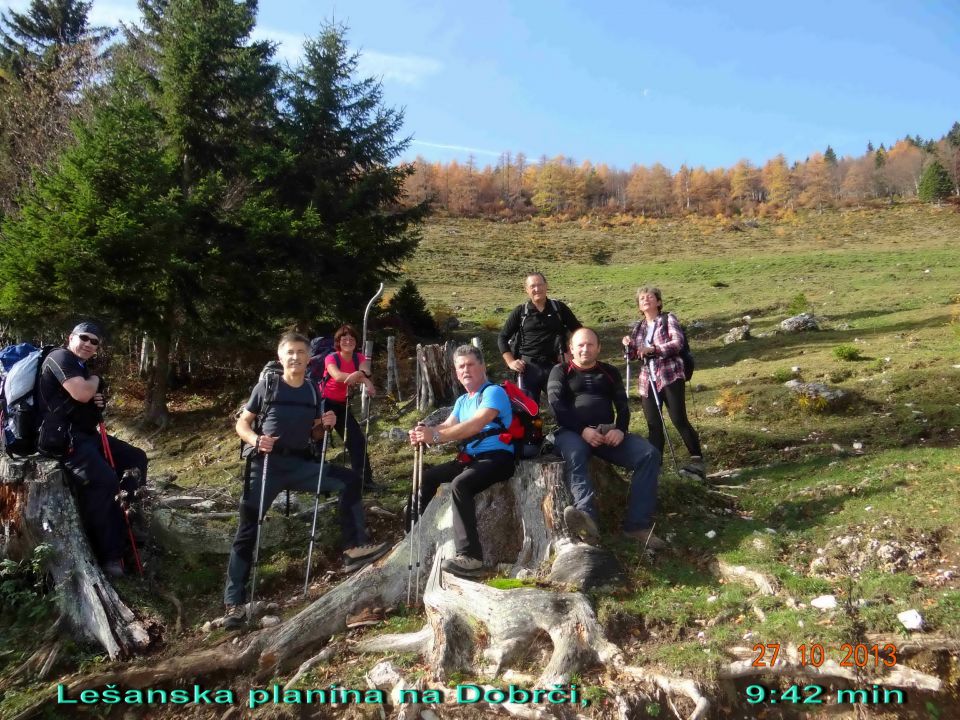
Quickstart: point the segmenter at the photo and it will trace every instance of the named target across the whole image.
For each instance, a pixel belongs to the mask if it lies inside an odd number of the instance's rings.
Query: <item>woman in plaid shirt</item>
[[[671,420],[679,432],[691,457],[689,462],[679,472],[694,479],[704,480],[706,475],[699,437],[687,418],[685,403],[685,384],[684,365],[680,355],[684,342],[683,332],[676,317],[671,313],[664,313],[660,288],[646,285],[637,291],[638,306],[644,316],[622,340],[631,358],[642,360],[638,387],[649,431],[649,440],[662,454],[665,441],[661,410],[649,388],[652,378],[661,403],[666,404]]]

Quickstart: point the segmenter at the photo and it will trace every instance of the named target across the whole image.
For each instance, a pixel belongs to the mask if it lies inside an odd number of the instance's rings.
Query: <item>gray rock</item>
[[[705,407],[704,413],[709,416],[720,416],[724,415],[724,411],[721,407],[714,405]]]
[[[792,380],[784,383],[796,393],[800,395],[805,395],[812,399],[821,399],[825,401],[828,406],[836,406],[846,400],[847,394],[844,390],[837,388],[832,388],[822,383],[804,383],[796,380]]]
[[[395,427],[381,433],[381,438],[391,441],[398,442],[409,442],[409,437],[407,429]]]
[[[746,340],[750,338],[750,325],[742,325],[744,326],[735,327],[728,331],[728,333],[722,338],[722,342],[726,345]]]
[[[803,331],[820,330],[820,325],[812,313],[803,313],[784,320],[780,323],[780,329],[786,332],[798,332]]]
[[[461,323],[459,319],[455,317],[449,317],[443,324],[442,330],[447,331],[451,331],[456,329],[460,327]]]
[[[439,425],[447,419],[452,411],[452,406],[448,406],[439,408],[426,417],[422,422],[426,425],[431,426]]]

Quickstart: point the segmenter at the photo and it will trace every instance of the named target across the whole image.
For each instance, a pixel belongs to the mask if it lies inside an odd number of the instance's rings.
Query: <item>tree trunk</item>
[[[170,363],[171,337],[169,332],[165,330],[157,335],[155,339],[155,361],[150,374],[147,391],[145,418],[147,422],[154,424],[160,427],[165,427],[169,421],[169,415],[167,407],[167,397]]]
[[[455,343],[449,341],[443,345],[417,345],[417,357],[419,376],[418,410],[424,412],[430,407],[439,407],[452,402],[462,391],[453,371],[452,355],[456,347]]]
[[[76,635],[99,644],[112,659],[125,658],[145,650],[152,644],[148,629],[120,599],[101,571],[92,554],[78,514],[75,501],[65,484],[66,478],[62,467],[54,461],[33,458],[15,459],[0,455],[0,515],[5,525],[9,522],[10,534],[3,550],[5,555],[15,558],[27,557],[37,545],[48,544],[52,549],[46,570],[52,578],[57,591],[57,602],[61,613]]]

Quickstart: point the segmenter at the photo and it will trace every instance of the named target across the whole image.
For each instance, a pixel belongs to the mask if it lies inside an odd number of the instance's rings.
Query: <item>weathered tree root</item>
[[[23,556],[43,542],[53,547],[46,569],[58,590],[58,604],[65,621],[76,635],[98,643],[112,659],[127,658],[142,652],[150,646],[151,638],[147,628],[121,600],[112,586],[105,578],[93,557],[79,518],[75,501],[66,487],[64,471],[57,462],[29,458],[16,460],[3,456],[0,460],[0,481],[15,490],[19,502],[5,511],[12,513],[17,524],[18,537],[6,551]]]
[[[710,702],[701,692],[697,683],[690,679],[679,678],[653,672],[634,666],[621,665],[617,669],[622,673],[648,686],[662,691],[667,697],[668,701],[672,702],[671,698],[675,696],[685,696],[694,703],[694,711],[688,716],[688,720],[699,720],[705,717],[710,708]],[[675,707],[674,712],[677,717],[682,717]]]
[[[717,559],[711,565],[712,571],[721,578],[729,582],[739,582],[747,581],[755,586],[762,595],[775,596],[779,590],[779,583],[773,577],[741,565],[736,566]]]
[[[474,658],[483,634],[486,644],[481,655],[488,664],[479,671],[487,675],[499,675],[512,662],[525,655],[540,637],[549,637],[553,645],[550,659],[536,683],[536,687],[545,688],[568,681],[571,674],[596,665],[620,661],[620,650],[606,639],[585,596],[579,593],[568,593],[530,588],[501,590],[440,571],[441,556],[437,554],[424,597],[430,633],[425,629],[413,634],[381,636],[359,644],[356,649],[362,652],[379,652],[400,647],[421,652],[430,661],[436,679],[444,679],[457,672],[475,672]]]

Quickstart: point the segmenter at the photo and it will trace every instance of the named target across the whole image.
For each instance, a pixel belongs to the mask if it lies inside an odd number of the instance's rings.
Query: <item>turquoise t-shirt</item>
[[[451,414],[458,423],[470,420],[482,409],[492,408],[498,411],[499,417],[503,424],[502,430],[496,421],[486,424],[482,430],[499,429],[504,433],[512,421],[512,410],[510,401],[504,389],[496,385],[489,383],[471,396],[467,393],[460,396],[456,401]],[[469,442],[465,451],[471,456],[486,452],[501,450],[513,452],[512,444],[502,442],[496,434],[478,441]]]

